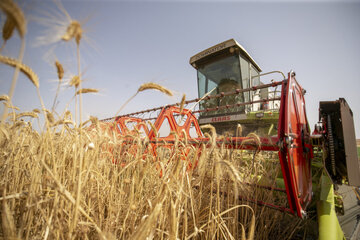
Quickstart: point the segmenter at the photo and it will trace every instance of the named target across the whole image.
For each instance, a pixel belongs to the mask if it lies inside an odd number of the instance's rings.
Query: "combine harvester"
[[[190,58],[190,63],[197,71],[197,81],[199,98],[185,102],[186,105],[198,104],[197,110],[180,109],[179,104],[169,105],[102,120],[102,122],[116,125],[115,131],[122,136],[135,130],[147,136],[155,155],[159,147],[171,148],[176,139],[185,139],[188,145],[195,146],[200,151],[202,145],[209,146],[210,139],[204,128],[201,132],[201,125],[210,124],[214,126],[218,135],[224,136],[216,139],[217,144],[226,148],[277,152],[281,171],[276,180],[277,186],[261,187],[286,193],[288,204],[284,206],[253,200],[249,200],[256,204],[286,212],[303,219],[307,218],[310,210],[316,212],[317,217],[319,240],[346,239],[336,214],[345,214],[341,196],[335,192],[339,185],[349,185],[358,188],[360,184],[360,164],[358,159],[352,111],[343,97],[335,101],[319,102],[319,121],[315,126],[315,130],[311,133],[306,114],[305,101],[305,91],[296,80],[295,72],[290,72],[287,77],[280,71],[263,73],[258,65],[242,46],[232,39],[204,50]],[[359,225],[355,215],[349,220],[354,222],[352,233],[346,233],[347,237],[359,240]],[[260,78],[269,75],[281,76],[282,80],[263,83]],[[169,134],[162,136],[156,135],[164,128],[168,129]],[[250,133],[256,133],[260,140],[260,144],[252,137]],[[152,121],[153,127],[147,128],[146,121]]]

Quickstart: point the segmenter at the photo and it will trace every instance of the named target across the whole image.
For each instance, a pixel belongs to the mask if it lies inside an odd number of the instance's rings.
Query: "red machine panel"
[[[138,132],[142,132],[141,131],[146,135],[150,134],[147,126],[144,120],[140,118],[130,117],[120,117],[115,120],[117,124],[117,129],[116,129],[118,133],[124,136],[127,134],[136,134],[136,129]]]
[[[185,138],[184,133],[186,133],[188,139],[191,139],[190,134],[190,129],[192,125],[195,129],[196,133],[198,137],[202,137],[202,133],[198,124],[197,121],[196,117],[192,114],[190,110],[184,108],[182,112],[181,112],[179,107],[171,106],[163,108],[159,115],[154,124],[157,131],[159,131],[166,117],[169,123],[170,132],[173,132],[177,134],[182,138]],[[181,116],[185,116],[185,123],[182,124],[184,125],[179,125],[176,120],[173,114]],[[174,140],[175,136],[172,134],[168,135],[170,136],[160,138],[160,139],[165,140]],[[152,130],[149,133],[149,139],[152,140],[155,136],[156,138],[154,130]]]
[[[282,149],[279,153],[282,166],[285,183],[287,189],[290,208],[300,217],[304,217],[305,210],[308,204],[311,200],[312,192],[311,167],[312,149],[310,142],[310,132],[306,116],[305,101],[304,97],[305,91],[297,82],[293,73],[289,73],[288,81],[286,86],[281,105],[281,110],[279,126],[279,137],[282,141]]]

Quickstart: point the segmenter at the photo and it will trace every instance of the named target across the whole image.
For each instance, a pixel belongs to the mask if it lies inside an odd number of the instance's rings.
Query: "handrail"
[[[212,108],[208,108],[200,110],[194,111],[193,110],[194,115],[196,113],[204,112],[215,111],[223,109],[228,109],[233,107],[237,107],[254,104],[255,103],[261,103],[271,101],[281,100],[281,98],[279,97],[277,98],[270,98],[258,100],[246,102],[233,104],[234,105],[229,105],[219,106]]]
[[[268,72],[267,73],[259,74],[251,77],[254,78],[259,77],[267,75],[274,73],[280,73],[283,77],[283,79],[287,79],[286,78],[283,72],[282,72],[278,70],[274,71]]]

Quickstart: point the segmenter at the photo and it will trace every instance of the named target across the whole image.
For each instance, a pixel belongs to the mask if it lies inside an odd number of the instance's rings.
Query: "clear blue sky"
[[[360,137],[360,77],[358,72],[360,68],[360,1],[311,1],[299,2],[289,1],[233,2],[213,1],[142,2],[120,1],[63,1],[64,6],[72,18],[84,22],[85,34],[88,40],[81,41],[81,62],[85,80],[83,87],[100,88],[100,93],[96,95],[84,95],[84,116],[94,115],[100,118],[113,116],[119,108],[137,89],[144,82],[152,81],[163,85],[177,92],[173,98],[166,97],[157,92],[143,92],[130,102],[123,113],[180,101],[183,92],[187,94],[188,99],[197,97],[196,72],[188,63],[190,57],[201,50],[228,39],[233,38],[243,45],[265,72],[276,70],[280,70],[286,73],[291,70],[296,71],[298,81],[307,91],[306,100],[308,117],[311,128],[318,119],[318,106],[320,100],[335,100],[342,96],[347,100],[354,114],[357,139]],[[64,65],[66,73],[76,74],[76,65],[75,44],[62,42],[34,47],[37,37],[43,33],[44,26],[35,21],[34,16],[44,16],[48,11],[53,16],[60,11],[52,1],[27,1],[21,4],[29,18],[26,51],[24,61],[40,76],[40,90],[48,108],[51,108],[56,88],[56,72],[53,66],[54,55]],[[21,76],[16,89],[14,103],[24,111],[39,107],[36,92],[27,79]],[[1,65],[0,70],[0,95],[8,92],[12,71]],[[12,39],[3,51],[3,55],[17,56],[19,43],[17,39]],[[73,94],[73,90],[69,88],[62,88],[58,110],[62,110]]]

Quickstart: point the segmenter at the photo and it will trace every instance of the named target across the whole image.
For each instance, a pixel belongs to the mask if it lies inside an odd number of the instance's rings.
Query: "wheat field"
[[[75,91],[71,103],[76,105],[75,112],[71,112],[67,109],[57,110],[48,103],[44,103],[39,91],[41,84],[37,75],[23,60],[27,21],[22,9],[12,0],[2,0],[0,4],[1,11],[6,20],[2,28],[3,41],[0,54],[0,62],[14,71],[11,87],[8,92],[0,92],[0,102],[4,105],[0,126],[0,183],[1,219],[0,238],[5,239],[205,239],[302,239],[303,228],[309,224],[283,212],[257,205],[247,199],[287,205],[286,195],[254,187],[258,182],[258,175],[269,185],[275,185],[274,177],[280,170],[276,154],[252,151],[230,150],[210,142],[211,147],[200,145],[196,147],[187,144],[185,140],[178,139],[171,148],[158,148],[155,156],[151,151],[148,139],[134,133],[125,137],[117,134],[113,131],[105,131],[97,117],[82,119],[82,95],[97,92],[97,88],[82,88],[80,61],[80,46],[83,32],[81,24],[73,19],[59,41],[74,41],[77,46],[75,50],[78,62],[78,74],[67,83]],[[11,103],[19,73],[24,74],[30,80],[37,92],[39,107],[30,112],[23,112]],[[19,57],[15,59],[2,55],[7,44],[15,33],[20,38]],[[54,65],[58,75],[58,86],[54,99],[55,104],[66,70],[57,60]],[[138,92],[146,90],[160,90],[159,94],[171,94],[170,90],[152,83],[141,85]],[[217,138],[214,131],[211,138]],[[184,157],[184,150],[190,153]]]

